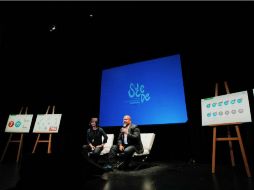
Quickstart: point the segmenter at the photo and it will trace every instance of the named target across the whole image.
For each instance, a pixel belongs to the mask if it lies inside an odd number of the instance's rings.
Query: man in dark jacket
[[[134,124],[132,124],[131,118],[128,114],[123,117],[123,126],[120,130],[120,133],[118,137],[118,141],[117,145],[113,145],[109,153],[109,162],[111,165],[115,163],[118,152],[122,160],[121,167],[122,168],[127,168],[129,164],[133,155],[135,152],[139,153],[143,153],[143,146],[141,140],[140,133],[140,129]]]

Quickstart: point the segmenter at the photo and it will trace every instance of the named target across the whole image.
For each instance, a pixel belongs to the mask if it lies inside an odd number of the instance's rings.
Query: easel
[[[37,147],[38,143],[48,143],[48,147],[47,152],[48,154],[52,153],[51,147],[52,139],[52,133],[50,133],[49,136],[48,140],[40,140],[40,135],[42,134],[38,134],[34,147],[32,153],[34,154]],[[53,106],[52,113],[53,115],[55,112],[55,106]],[[46,114],[48,114],[50,107],[49,105],[46,112]]]
[[[234,126],[236,131],[237,137],[231,137],[231,132],[230,134],[229,126],[227,126],[227,137],[222,138],[218,138],[216,135],[217,131],[217,127],[223,125],[211,125],[213,128],[213,139],[212,158],[212,171],[213,175],[215,172],[216,154],[216,142],[219,141],[228,141],[229,143],[229,147],[231,160],[231,164],[234,168],[235,164],[235,162],[233,150],[232,145],[232,141],[238,141],[240,146],[241,153],[243,158],[245,169],[248,177],[251,177],[251,174],[248,163],[244,148],[240,132],[238,125],[236,125]],[[224,84],[227,94],[231,93],[229,91],[228,85],[226,81],[224,81]],[[215,88],[215,96],[218,96],[218,83],[216,83]],[[241,123],[239,123],[229,123],[227,124],[224,125],[239,124]]]
[[[8,147],[10,143],[19,143],[19,146],[17,155],[16,162],[18,163],[20,157],[22,145],[23,145],[23,135],[25,134],[21,133],[20,136],[20,138],[15,140],[12,140],[13,134],[14,133],[11,133],[8,140],[5,148],[1,158],[1,160],[2,162],[4,158],[7,151]],[[19,113],[20,114],[22,113],[23,109],[23,107],[22,107]],[[28,107],[26,107],[25,114],[27,114]]]

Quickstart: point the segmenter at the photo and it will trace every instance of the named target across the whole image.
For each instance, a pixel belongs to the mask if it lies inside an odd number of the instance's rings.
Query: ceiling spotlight
[[[49,30],[51,32],[55,31],[56,30],[56,26],[54,25],[50,25]]]
[[[91,14],[89,16],[90,18],[94,18],[92,17],[95,15]]]

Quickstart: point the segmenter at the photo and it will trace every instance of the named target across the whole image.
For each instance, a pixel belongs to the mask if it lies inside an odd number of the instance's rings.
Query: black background
[[[253,71],[254,33],[253,29],[254,7],[253,2],[0,2],[0,49],[0,87],[1,91],[0,108],[0,146],[2,150],[9,136],[4,131],[9,113],[18,113],[21,106],[29,106],[28,113],[40,114],[45,113],[48,105],[56,105],[56,113],[63,113],[59,134],[53,135],[53,152],[64,152],[68,155],[79,152],[82,145],[85,141],[85,135],[90,117],[98,116],[99,112],[100,87],[101,73],[103,69],[175,54],[181,54],[182,67],[188,115],[189,120],[186,124],[145,126],[140,126],[142,132],[156,132],[156,137],[153,149],[152,158],[156,160],[180,160],[187,161],[194,158],[197,162],[210,162],[212,146],[212,128],[201,126],[201,111],[200,99],[214,96],[215,83],[220,82],[219,94],[226,94],[222,81],[228,81],[230,92],[248,90],[252,111],[253,107],[252,89],[254,86],[252,76]],[[252,169],[254,160],[253,151],[253,123],[241,124],[241,130],[248,158]],[[221,142],[218,146],[217,162],[230,164],[228,145]],[[25,134],[24,152],[31,152],[36,136],[32,134]],[[237,158],[237,163],[242,162],[238,146],[235,142],[234,146]],[[105,128],[108,133],[118,133],[119,128]],[[223,126],[218,132],[225,135],[225,130]],[[52,25],[56,25],[56,30],[50,31]],[[46,147],[38,150],[46,153]]]

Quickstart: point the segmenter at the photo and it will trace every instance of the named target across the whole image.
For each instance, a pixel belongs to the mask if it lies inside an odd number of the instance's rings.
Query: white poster
[[[31,115],[27,114],[29,115],[9,115],[9,116],[5,130],[5,132],[14,133],[29,133],[33,116],[31,113]]]
[[[248,95],[247,91],[243,91],[241,92],[234,93],[213,97],[211,98],[201,99],[202,122],[202,126],[212,125],[223,124],[251,122],[251,116]]]
[[[42,114],[37,116],[35,124],[33,131],[33,133],[58,133],[59,128],[60,124],[60,122],[62,114]]]

